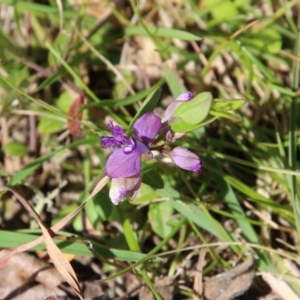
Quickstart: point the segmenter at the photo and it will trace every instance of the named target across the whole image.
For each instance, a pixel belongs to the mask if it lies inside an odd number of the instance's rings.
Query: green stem
[[[145,257],[141,260],[137,262],[122,270],[122,271],[112,275],[113,276],[108,277],[101,281],[102,282],[107,281],[121,275],[126,273],[130,271],[138,266],[143,263],[147,261],[152,257],[163,247],[167,244],[170,240],[178,231],[186,221],[186,218],[184,217],[175,225],[169,235],[168,235],[154,248],[148,253],[146,257]]]
[[[289,140],[289,165],[292,170],[296,171],[296,160],[297,152],[296,154],[297,146],[297,109],[299,97],[298,96],[292,98],[290,110],[290,117]],[[299,197],[297,193],[296,184],[296,178],[293,174],[290,177],[290,184],[292,200],[295,217],[296,225],[299,236],[300,233],[300,208]],[[294,59],[293,65],[292,88],[293,91],[297,91],[299,83],[299,61]],[[295,47],[294,52],[295,56],[300,57],[300,14],[298,14],[297,29],[297,35]]]

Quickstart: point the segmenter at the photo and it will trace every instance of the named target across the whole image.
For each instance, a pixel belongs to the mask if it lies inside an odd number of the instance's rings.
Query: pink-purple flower
[[[112,184],[109,194],[113,204],[117,205],[126,198],[134,199],[138,194],[141,184],[141,158],[143,154],[148,161],[153,158],[152,150],[158,150],[162,153],[170,156],[175,165],[183,169],[195,172],[201,171],[202,166],[202,162],[197,155],[184,148],[179,146],[174,148],[173,150],[169,150],[170,141],[174,140],[175,135],[171,130],[167,121],[162,124],[161,119],[152,112],[148,112],[141,116],[135,123],[133,127],[133,135],[127,138],[125,130],[118,125],[114,125],[110,120],[108,127],[112,134],[112,136],[101,135],[101,146],[104,148],[117,148],[108,158],[105,168],[105,172],[108,177],[112,178]],[[165,120],[169,120],[177,107],[182,103],[193,98],[192,94],[188,92],[179,96],[174,102],[170,104],[166,111]]]

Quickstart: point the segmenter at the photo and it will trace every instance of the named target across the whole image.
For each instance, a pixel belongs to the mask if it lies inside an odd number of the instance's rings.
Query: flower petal
[[[129,138],[125,136],[125,130],[118,125],[114,125],[112,121],[110,120],[107,125],[113,136],[102,135],[100,138],[100,143],[103,148],[112,148],[110,147],[118,148],[122,146],[130,144],[130,142]]]
[[[149,145],[157,135],[160,131],[162,127],[160,118],[157,116],[152,112],[148,112],[140,117],[135,123],[134,126],[135,133],[139,136],[146,145]]]
[[[184,102],[185,101],[175,101],[171,102],[168,106],[165,111],[164,116],[162,121],[164,122],[170,119],[173,115],[178,106]]]
[[[113,136],[123,136],[125,135],[126,131],[118,125],[116,124],[115,126],[112,120],[110,120],[107,125],[107,126],[111,132],[112,132]]]
[[[164,118],[163,116],[162,122],[168,121],[173,115],[178,106],[182,104],[183,102],[188,101],[194,98],[194,96],[190,91],[183,93],[177,97],[175,101],[171,102],[168,106],[165,111]]]
[[[179,147],[174,148],[169,154],[174,163],[174,164],[183,169],[191,171],[197,172],[201,170],[203,164],[202,162],[197,155],[183,147],[177,146]]]
[[[105,168],[105,174],[111,178],[118,178],[129,177],[135,175],[140,172],[141,164],[141,153],[135,150],[134,150],[130,153],[124,153],[124,150],[121,148],[116,150],[110,155],[108,159]]]
[[[138,194],[140,189],[141,183],[141,174],[139,173],[135,175],[130,177],[124,178],[113,179],[109,193],[111,200],[114,205],[117,205],[126,198],[129,198],[134,199]]]
[[[187,91],[188,92],[185,92],[180,95],[176,98],[176,101],[188,101],[194,98],[194,96],[191,92]]]

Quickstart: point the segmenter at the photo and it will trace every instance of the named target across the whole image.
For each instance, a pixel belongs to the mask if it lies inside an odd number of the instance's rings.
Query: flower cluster
[[[134,199],[138,194],[141,184],[141,158],[143,154],[148,161],[153,158],[152,150],[157,150],[166,155],[170,156],[175,165],[183,169],[195,172],[201,171],[202,166],[202,162],[197,155],[191,152],[185,148],[180,146],[176,147],[172,150],[168,150],[167,146],[177,138],[183,136],[183,134],[174,133],[171,129],[168,121],[171,119],[177,107],[184,102],[190,100],[194,97],[189,91],[181,95],[167,107],[165,114],[162,120],[151,111],[143,115],[134,123],[133,130],[133,136],[127,137],[124,129],[117,125],[114,125],[110,120],[108,127],[113,136],[108,136],[104,135],[100,137],[102,148],[117,148],[108,158],[105,168],[105,172],[108,177],[112,178],[112,184],[109,194],[113,204],[117,205],[126,198]]]

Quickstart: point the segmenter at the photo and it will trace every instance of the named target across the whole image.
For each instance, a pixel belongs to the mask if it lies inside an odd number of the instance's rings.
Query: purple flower
[[[153,113],[149,112],[140,117],[135,123],[133,128],[134,130],[135,136],[129,138],[125,136],[125,132],[123,129],[122,135],[119,127],[117,135],[115,128],[120,126],[112,127],[112,137],[102,136],[101,139],[101,145],[113,145],[109,147],[117,147],[119,148],[112,153],[108,159],[105,169],[106,175],[112,178],[121,178],[133,176],[140,172],[141,166],[141,156],[144,154],[148,160],[152,158],[152,154],[149,147],[154,139],[160,131],[162,126],[160,118]]]
[[[183,169],[195,172],[197,172],[201,170],[203,164],[201,160],[199,160],[198,156],[192,152],[183,147],[179,146],[178,146],[168,153],[174,163],[174,164]]]
[[[108,129],[112,132],[112,136],[101,135],[101,146],[104,148],[116,148],[114,152],[108,158],[105,168],[106,175],[113,179],[109,194],[113,204],[117,205],[126,198],[133,199],[138,195],[141,184],[141,158],[143,154],[149,160],[153,158],[152,150],[157,150],[165,154],[170,156],[175,165],[183,169],[195,172],[201,171],[202,166],[202,162],[197,155],[182,147],[176,147],[172,150],[167,149],[176,136],[167,123],[162,126],[161,119],[152,112],[148,112],[140,117],[135,123],[133,127],[133,136],[127,137],[124,129],[117,125],[114,125],[111,120],[108,124]],[[192,94],[188,92],[179,96],[174,103],[177,102],[176,107],[168,105],[170,118],[178,105],[193,98]]]
[[[112,182],[112,186],[109,193],[113,204],[117,205],[121,201],[126,198],[134,199],[137,195],[139,191],[141,183],[141,157],[144,153],[147,159],[152,159],[153,155],[149,148],[151,146],[154,139],[160,131],[162,126],[160,118],[153,113],[149,112],[140,117],[134,124],[134,135],[131,137],[125,137],[125,131],[120,126],[109,123],[108,127],[112,133],[112,136],[101,136],[101,146],[105,148],[111,147],[118,148],[110,156],[107,161],[105,168],[106,175],[113,179]]]

